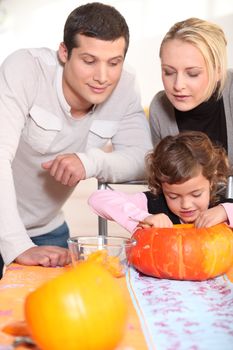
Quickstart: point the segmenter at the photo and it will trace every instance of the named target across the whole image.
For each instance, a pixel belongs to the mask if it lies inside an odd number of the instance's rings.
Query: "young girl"
[[[168,136],[161,140],[154,150],[146,156],[146,166],[149,191],[130,194],[118,191],[106,190],[100,190],[93,193],[87,201],[95,213],[109,220],[115,221],[127,230],[132,233],[138,225],[147,225],[157,227],[170,227],[174,224],[183,223],[193,223],[197,227],[209,227],[222,222],[226,222],[233,228],[233,203],[223,198],[229,171],[228,159],[224,148],[213,145],[206,134],[196,131],[186,131],[174,136]]]

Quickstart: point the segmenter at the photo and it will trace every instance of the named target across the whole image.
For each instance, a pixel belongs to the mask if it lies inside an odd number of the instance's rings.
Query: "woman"
[[[227,43],[223,30],[215,24],[196,18],[191,18],[184,21],[176,23],[167,33],[161,43],[160,52],[162,75],[164,90],[156,94],[151,103],[150,108],[150,124],[153,142],[155,146],[164,136],[177,134],[179,131],[188,130],[195,130],[205,132],[210,138],[214,142],[224,147],[228,154],[230,164],[233,164],[233,71],[227,71],[226,48]]]

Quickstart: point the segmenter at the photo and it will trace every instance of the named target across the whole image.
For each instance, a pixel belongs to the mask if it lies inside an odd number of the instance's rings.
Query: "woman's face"
[[[209,82],[206,64],[200,51],[196,47],[189,43],[177,39],[168,40],[162,47],[161,56],[162,79],[167,97],[175,108],[181,111],[188,111],[196,107],[204,101],[206,96],[206,90]]]

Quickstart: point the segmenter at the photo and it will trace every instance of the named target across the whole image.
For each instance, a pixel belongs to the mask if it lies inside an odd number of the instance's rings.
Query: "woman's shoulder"
[[[153,109],[158,111],[159,110],[169,111],[174,108],[171,103],[167,97],[167,96],[164,90],[157,92],[156,94],[152,99],[150,105],[150,109],[153,110]]]
[[[150,104],[149,111],[150,118],[151,120],[155,118],[156,117],[157,122],[159,118],[163,124],[163,128],[167,128],[166,121],[170,124],[171,120],[174,122],[174,107],[169,100],[166,95],[164,91],[159,91],[153,98]]]
[[[151,101],[151,105],[159,105],[169,101],[166,95],[164,90],[160,90],[162,91],[157,92],[154,96]]]
[[[232,89],[233,83],[233,69],[228,69],[227,72],[227,77],[225,87],[223,93],[225,90],[225,92]]]
[[[233,98],[233,69],[228,69],[227,73],[227,77],[224,89],[223,90],[223,97],[225,112],[227,116],[229,112],[231,116],[232,114],[232,102],[231,102]]]

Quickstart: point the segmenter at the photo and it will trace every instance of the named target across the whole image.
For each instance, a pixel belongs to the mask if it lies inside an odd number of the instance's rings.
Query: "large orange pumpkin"
[[[124,295],[116,279],[103,267],[98,264],[91,262],[83,262],[71,270],[47,282],[31,293],[26,297],[25,304],[25,316],[29,329],[30,333],[37,344],[42,350],[88,350],[110,350],[114,349],[121,339],[124,333],[127,315],[127,307]]]
[[[152,228],[138,229],[133,235],[137,242],[136,246],[132,248],[129,258],[131,264],[138,270],[147,275],[163,278],[183,280],[205,280],[225,273],[233,264],[233,232],[226,224],[219,224],[209,228],[196,228],[191,225],[183,225],[176,225],[172,228]]]

